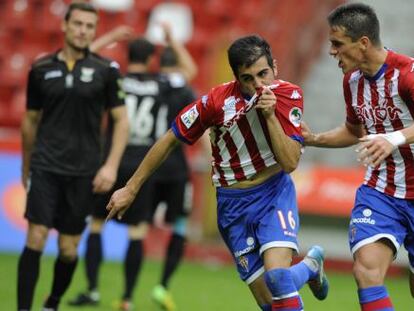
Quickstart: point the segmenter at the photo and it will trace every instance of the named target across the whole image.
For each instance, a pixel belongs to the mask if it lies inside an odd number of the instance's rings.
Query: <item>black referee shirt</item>
[[[101,57],[93,53],[87,52],[84,58],[77,61],[72,71],[68,70],[65,62],[58,59],[58,52],[40,59],[33,64],[29,74],[27,94],[27,110],[38,110],[42,112],[41,120],[39,125],[35,144],[31,159],[31,167],[71,176],[94,175],[101,162],[101,130],[102,118],[104,111],[123,104],[123,93],[120,88],[120,74],[116,63]]]

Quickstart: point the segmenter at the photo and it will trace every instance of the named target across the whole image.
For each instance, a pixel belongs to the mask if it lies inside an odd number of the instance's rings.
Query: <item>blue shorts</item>
[[[355,201],[355,205],[352,211],[349,232],[349,240],[351,251],[353,254],[361,247],[384,238],[390,240],[395,247],[395,254],[399,249],[403,243],[409,254],[410,265],[413,271],[414,263],[414,201],[395,198],[389,195],[385,194],[363,184],[357,191]]]
[[[218,228],[236,263],[238,271],[242,280],[249,284],[259,277],[264,271],[264,265],[261,256],[266,249],[277,247],[290,248],[298,252],[297,237],[299,226],[299,221],[295,188],[290,176],[284,172],[280,172],[260,185],[245,189],[217,188]]]

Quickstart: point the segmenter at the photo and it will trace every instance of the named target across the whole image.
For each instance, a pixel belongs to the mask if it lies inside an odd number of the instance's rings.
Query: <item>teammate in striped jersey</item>
[[[180,141],[191,145],[209,128],[212,150],[212,178],[217,190],[218,216],[219,229],[236,263],[241,279],[246,282],[262,310],[303,310],[298,290],[308,281],[315,296],[321,300],[327,297],[328,283],[323,271],[323,250],[319,247],[313,247],[302,262],[290,268],[293,254],[298,251],[297,240],[299,221],[294,185],[289,174],[296,168],[300,157],[303,139],[300,127],[303,105],[302,90],[297,86],[285,81],[275,79],[276,66],[268,43],[259,36],[248,36],[236,40],[228,50],[229,63],[237,80],[213,88],[206,96],[185,107],[177,116],[170,130],[151,149],[125,187],[115,192],[108,205],[109,217],[122,216],[145,181]]]
[[[349,244],[354,257],[354,275],[359,289],[358,293],[362,310],[393,310],[391,301],[384,286],[386,271],[403,243],[409,253],[411,271],[414,271],[414,125],[414,59],[383,48],[379,34],[379,22],[373,9],[363,4],[355,3],[338,7],[329,16],[331,49],[330,54],[338,60],[338,65],[344,73],[343,86],[347,115],[345,124],[338,128],[319,134],[312,134],[304,123],[303,132],[306,145],[321,147],[344,147],[359,143],[359,160],[363,162],[367,168],[364,183],[357,191],[355,205],[352,212],[349,233]]]

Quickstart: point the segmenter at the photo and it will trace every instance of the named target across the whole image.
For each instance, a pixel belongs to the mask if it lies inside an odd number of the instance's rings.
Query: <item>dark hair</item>
[[[373,8],[367,5],[360,3],[353,3],[342,5],[333,10],[328,16],[328,22],[331,27],[339,27],[344,28],[345,34],[351,38],[353,43],[363,36],[368,37],[375,46],[379,46],[381,44],[380,35],[380,28],[377,16]]]
[[[136,63],[146,63],[151,55],[155,52],[155,47],[151,42],[146,39],[142,37],[140,37],[130,42],[128,48],[128,58],[129,62]]]
[[[232,43],[227,52],[228,54],[228,60],[234,74],[236,78],[238,78],[239,68],[243,66],[249,67],[257,61],[260,57],[265,56],[270,67],[273,68],[273,59],[270,47],[266,40],[261,37],[257,35],[252,35],[248,36],[242,37]]]
[[[171,47],[165,47],[162,52],[160,56],[160,66],[163,67],[172,67],[177,65],[178,63],[177,57],[175,52],[174,51]]]
[[[97,15],[98,15],[98,11],[97,10],[92,4],[83,2],[73,2],[75,3],[71,3],[68,8],[65,15],[64,20],[67,21],[70,19],[72,12],[72,11],[77,10],[85,11],[93,13]]]

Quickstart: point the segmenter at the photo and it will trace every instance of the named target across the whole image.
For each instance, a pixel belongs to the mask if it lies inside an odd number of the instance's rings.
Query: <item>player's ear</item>
[[[65,20],[64,19],[61,23],[61,28],[62,32],[64,32],[65,33],[67,29],[67,21]]]
[[[369,46],[370,45],[372,44],[370,40],[367,36],[362,36],[359,40],[362,51],[366,51]]]
[[[273,59],[273,66],[274,76],[276,77],[278,73],[277,64],[277,63],[276,59]]]

